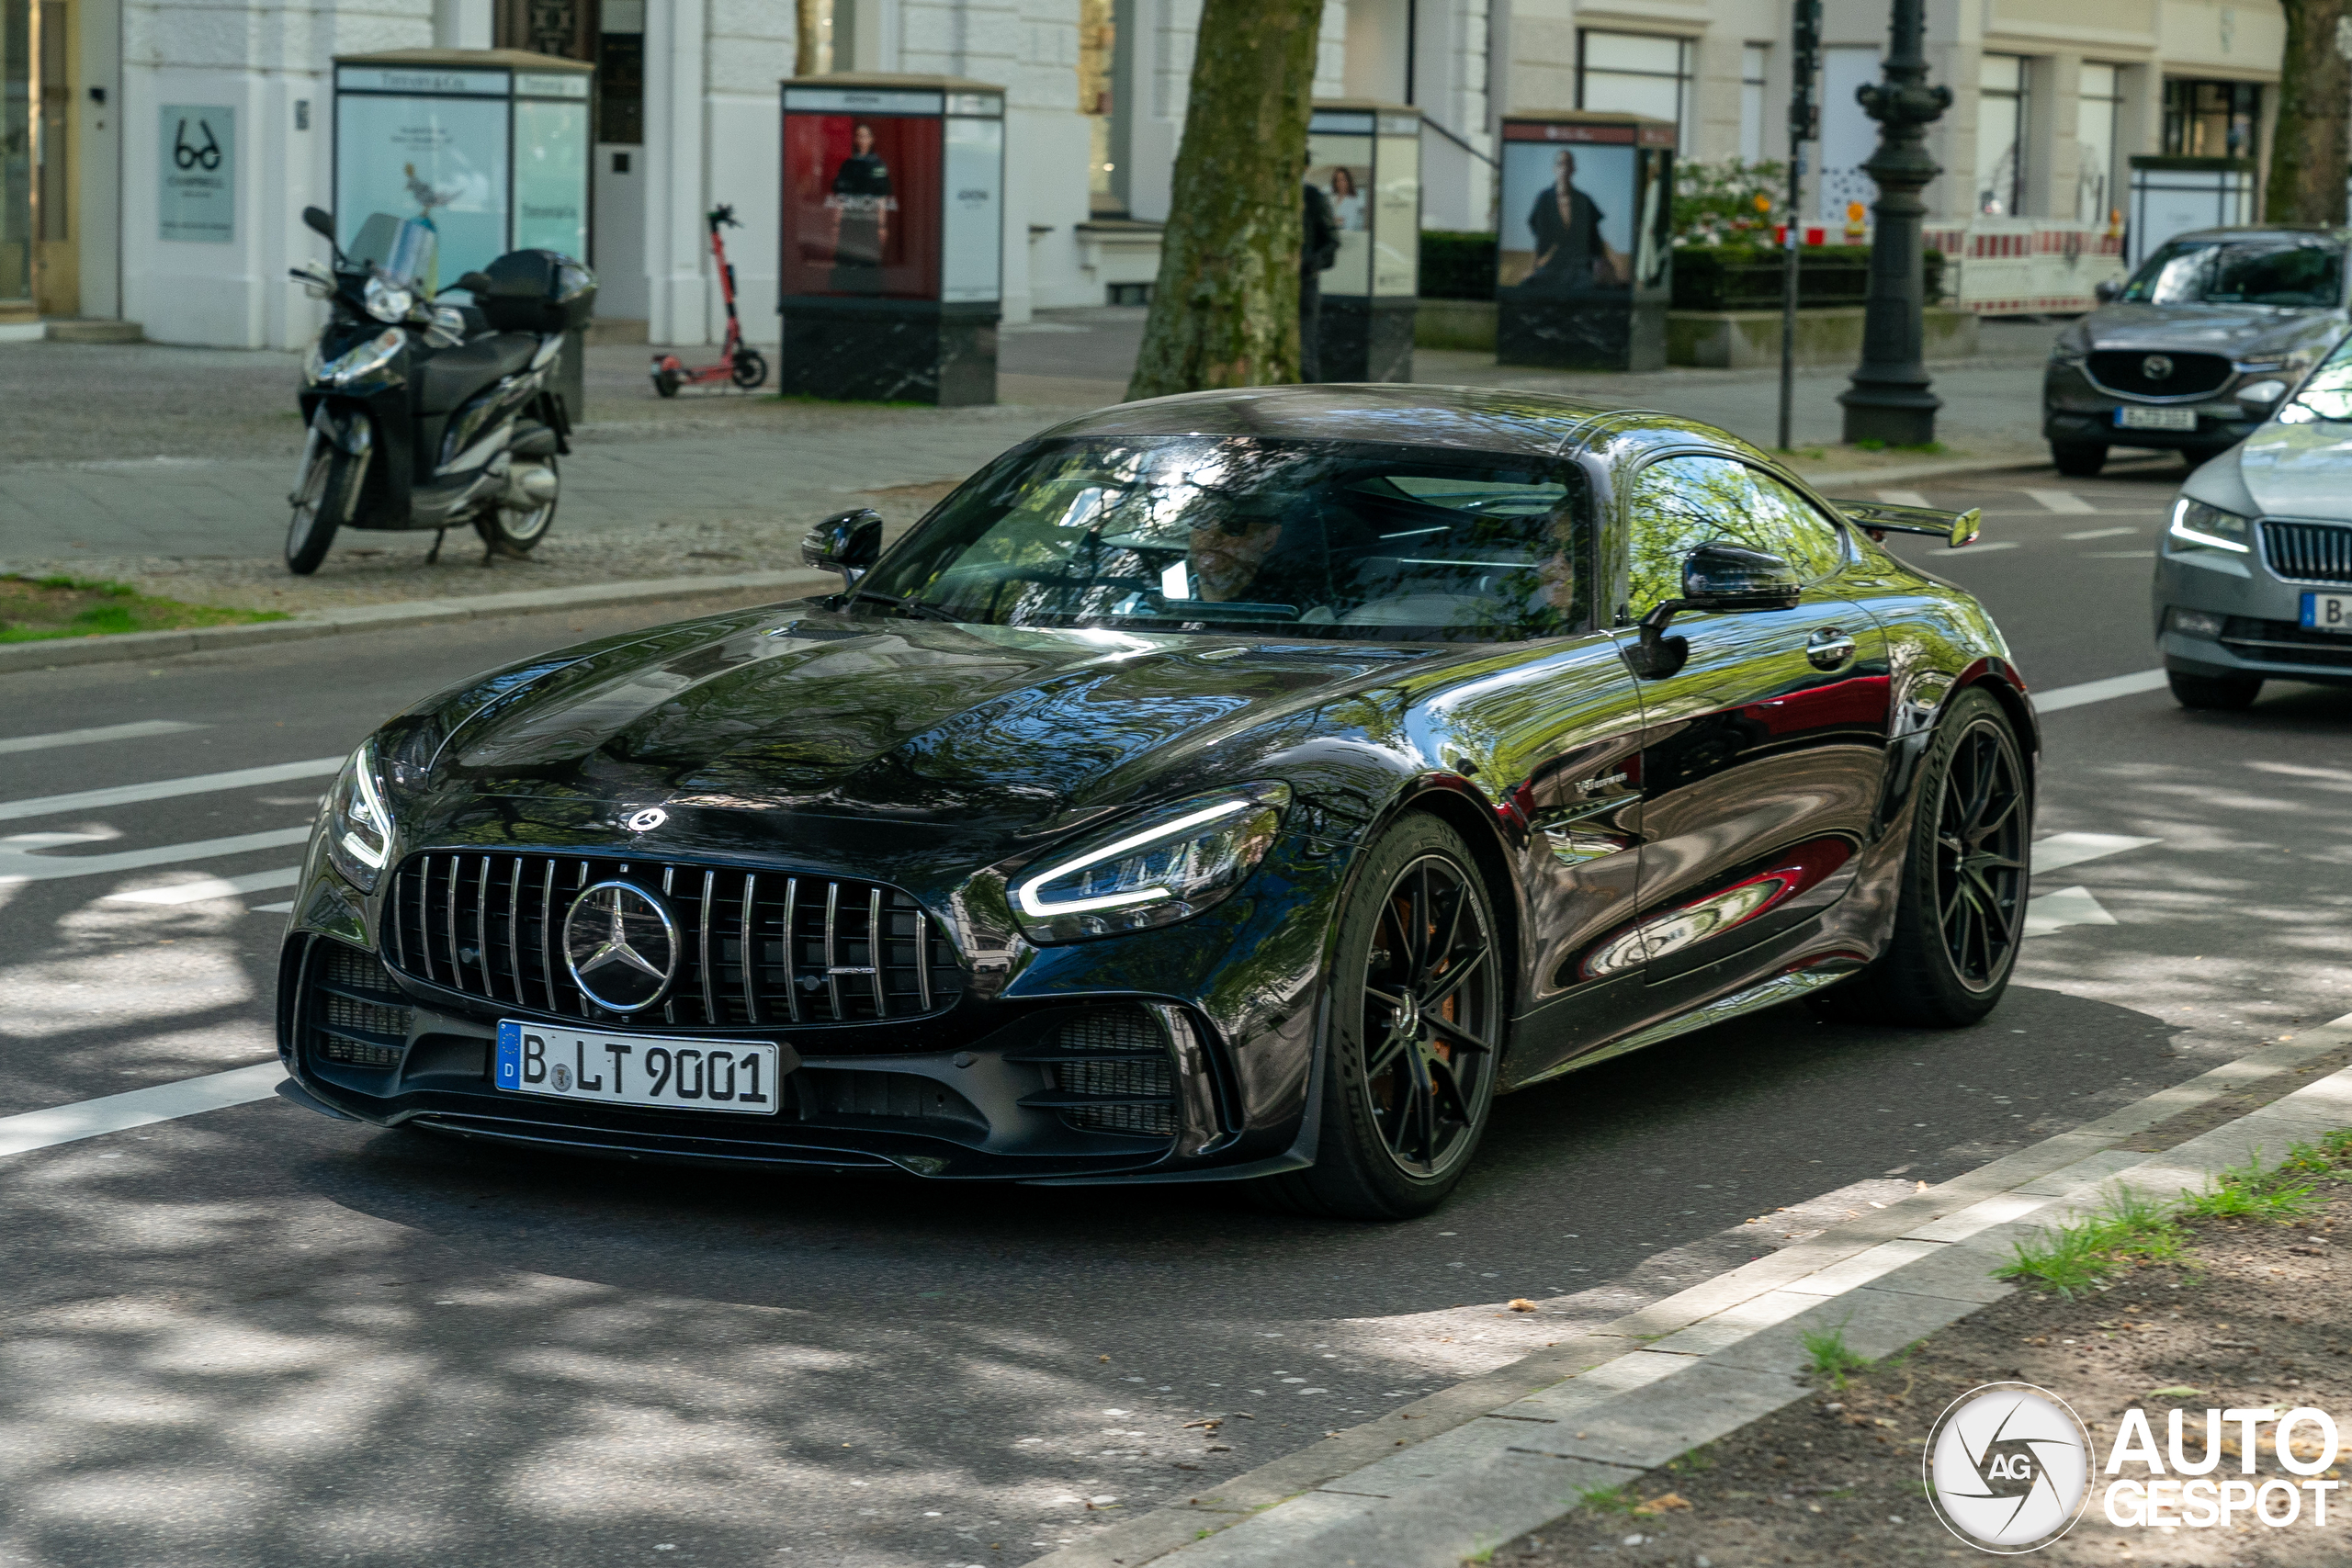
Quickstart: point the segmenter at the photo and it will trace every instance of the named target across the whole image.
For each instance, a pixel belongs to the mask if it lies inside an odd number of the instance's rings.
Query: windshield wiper
[[[955,614],[940,606],[910,599],[890,596],[866,591],[859,591],[851,595],[853,603],[861,601],[880,604],[913,618],[953,623],[960,619]]]

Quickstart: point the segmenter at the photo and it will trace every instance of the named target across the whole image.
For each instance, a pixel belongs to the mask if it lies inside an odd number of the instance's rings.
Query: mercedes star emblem
[[[666,811],[659,807],[648,807],[631,813],[624,818],[624,825],[634,832],[640,833],[649,832],[662,826],[666,820]]]
[[[656,897],[627,882],[606,881],[589,886],[573,901],[563,925],[564,953],[571,976],[589,999],[612,1012],[628,1013],[643,1010],[662,998],[674,975],[680,952],[677,930],[669,912]]]
[[[2160,381],[2167,379],[2174,373],[2175,362],[2167,355],[2153,354],[2143,357],[2141,368],[2145,378],[2151,381]]]

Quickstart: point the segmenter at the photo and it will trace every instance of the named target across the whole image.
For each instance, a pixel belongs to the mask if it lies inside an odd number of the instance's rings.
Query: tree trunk
[[[1128,396],[1136,399],[1193,390],[1295,381],[1299,359],[1298,299],[1305,153],[1322,0],[1206,0],[1201,18],[1184,130],[1173,173],[1171,206],[1149,315]]]
[[[822,21],[822,0],[796,0],[796,45],[795,75],[801,76],[816,75],[820,69],[820,48]]]
[[[2345,0],[2281,0],[2287,26],[2282,59],[2278,113],[2264,208],[2266,223],[2339,226],[2346,220],[2346,174],[2352,174],[2352,135],[2347,134],[2352,92],[2352,6]]]

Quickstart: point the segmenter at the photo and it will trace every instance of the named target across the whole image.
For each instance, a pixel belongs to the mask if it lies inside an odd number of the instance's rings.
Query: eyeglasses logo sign
[[[660,1000],[673,977],[681,952],[673,918],[656,897],[627,882],[608,881],[591,886],[574,900],[564,920],[563,941],[568,970],[586,998],[610,1011],[623,1013],[639,1011]]]
[[[2086,1430],[2070,1407],[2050,1392],[2023,1382],[1998,1382],[1973,1389],[1946,1408],[1928,1438],[1924,1462],[1928,1496],[1939,1517],[1961,1540],[1989,1553],[2016,1554],[2033,1551],[2061,1538],[2079,1519],[2087,1500],[2092,1461]]]

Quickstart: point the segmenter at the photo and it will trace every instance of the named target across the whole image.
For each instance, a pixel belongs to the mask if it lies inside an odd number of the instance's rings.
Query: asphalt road
[[[2040,832],[2154,840],[2040,878],[2107,919],[2035,937],[2008,1000],[1984,1026],[1948,1034],[1831,1027],[1791,1008],[1671,1043],[1505,1100],[1476,1170],[1439,1215],[1395,1227],[1306,1224],[1195,1193],[983,1190],[668,1171],[519,1156],[331,1122],[268,1100],[0,1159],[0,1564],[277,1568],[318,1563],[1013,1564],[1707,1276],[1889,1196],[1957,1173],[2351,1007],[2339,964],[2352,848],[2343,812],[2352,693],[2280,685],[2246,716],[2187,715],[2154,692],[2052,714]],[[326,778],[316,771],[251,784],[41,809],[11,802],[341,756],[378,718],[453,678],[550,643],[662,616],[640,612],[529,617],[0,680],[0,1118],[269,1060],[280,872]],[[2034,476],[1925,488],[1931,502],[1985,507],[1986,542],[1959,554],[1905,540],[1905,551],[1984,595],[2041,690],[2148,669],[2147,558],[2180,470],[2166,465],[2088,482]],[[7,853],[43,846],[155,863],[11,884]],[[195,728],[28,750],[6,739],[133,723]],[[277,832],[287,841],[193,860],[169,847]],[[213,878],[184,903],[119,897]],[[1184,1422],[1227,1414],[1214,1440]]]

